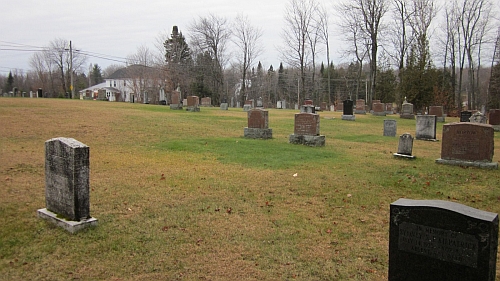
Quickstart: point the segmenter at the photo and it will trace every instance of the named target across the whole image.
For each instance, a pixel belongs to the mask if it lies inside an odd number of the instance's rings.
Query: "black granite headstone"
[[[343,103],[343,115],[353,115],[353,101],[351,100],[344,100]]]
[[[498,214],[479,210],[458,203],[436,200],[418,200],[400,199],[390,205],[389,269],[389,281],[448,281],[472,280],[477,281],[494,281],[496,273],[496,262],[498,242]]]
[[[42,98],[43,97],[43,93],[42,88],[39,88],[37,91],[37,96],[38,98]]]
[[[470,122],[469,118],[472,116],[472,112],[470,111],[462,111],[460,114],[460,122]]]

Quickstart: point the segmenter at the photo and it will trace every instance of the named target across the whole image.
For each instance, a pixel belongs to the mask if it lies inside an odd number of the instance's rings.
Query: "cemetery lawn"
[[[383,137],[383,119],[397,119],[397,136],[409,131],[415,137],[415,120],[400,119],[397,115],[382,117],[356,114],[356,121],[341,121],[341,112],[321,112],[320,131],[326,138],[326,147],[310,147],[288,144],[288,136],[293,133],[295,111],[269,109],[269,126],[274,131],[272,140],[252,140],[243,138],[243,130],[247,125],[247,113],[240,109],[201,108],[201,112],[170,110],[168,106],[54,99],[0,98],[0,280],[387,280],[388,264],[389,204],[400,198],[448,200],[491,212],[500,213],[500,171],[440,165],[433,162],[440,157],[441,142],[414,141],[413,153],[418,158],[412,161],[393,158],[398,146],[398,137]],[[45,207],[44,141],[57,137],[74,138],[90,147],[91,215],[99,220],[97,227],[71,234],[36,217],[36,210]],[[500,160],[500,133],[495,133],[495,162]],[[441,139],[442,123],[438,123],[437,138]],[[459,118],[447,118],[447,122],[456,122]]]

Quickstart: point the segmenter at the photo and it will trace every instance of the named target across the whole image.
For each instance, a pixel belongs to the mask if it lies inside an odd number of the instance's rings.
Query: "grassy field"
[[[397,119],[398,135],[408,132],[415,136],[415,120],[357,114],[355,122],[341,121],[339,112],[321,112],[321,134],[326,135],[326,147],[312,147],[288,144],[288,136],[293,133],[294,110],[269,110],[269,127],[273,129],[273,140],[251,140],[243,138],[243,129],[247,124],[246,112],[241,109],[202,108],[198,113],[171,110],[165,106],[73,100],[0,98],[0,280],[387,280],[388,256],[389,204],[399,198],[448,200],[496,213],[500,212],[500,171],[440,165],[433,163],[440,156],[441,142],[415,141],[413,151],[417,159],[413,161],[394,159],[392,153],[397,152],[398,138],[383,137],[383,119]],[[35,210],[45,207],[44,188],[44,141],[56,137],[72,137],[90,146],[91,215],[99,220],[99,226],[72,235],[38,218]],[[496,153],[493,161],[499,161],[500,134],[495,132]],[[441,139],[442,123],[439,123],[437,139]],[[447,118],[450,123],[458,118]]]

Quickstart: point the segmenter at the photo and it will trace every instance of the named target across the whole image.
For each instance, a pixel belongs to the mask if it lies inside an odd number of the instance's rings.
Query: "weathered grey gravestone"
[[[310,113],[314,114],[316,113],[316,109],[315,109],[314,105],[301,105],[300,109],[300,113]]]
[[[474,123],[478,123],[485,124],[487,123],[487,119],[485,115],[480,112],[476,112],[469,118],[470,122]]]
[[[320,129],[319,131],[320,120],[318,114],[306,113],[299,113],[295,115],[294,130],[294,134],[289,136],[289,142],[295,144],[301,144],[311,146],[325,146],[325,135],[319,135]]]
[[[400,118],[407,119],[414,119],[415,117],[413,110],[413,104],[407,102],[406,97],[402,105],[402,110],[400,116]]]
[[[248,127],[244,127],[244,137],[248,138],[259,139],[272,139],[272,129],[268,128],[268,110],[257,109],[251,109],[248,113]]]
[[[498,214],[475,209],[458,203],[436,200],[420,200],[400,199],[390,205],[389,263],[389,281],[466,281],[494,281],[496,273],[496,262],[498,242]]]
[[[88,226],[97,225],[97,219],[90,217],[89,184],[89,147],[82,143],[72,138],[54,138],[45,142],[45,182],[46,208],[38,210],[38,216],[47,219],[73,233]]]
[[[220,110],[228,110],[229,105],[227,104],[229,103],[221,103],[220,106]]]
[[[343,113],[341,117],[342,120],[353,121],[355,121],[355,116],[353,113],[353,101],[351,100],[344,100],[343,103]]]
[[[395,137],[397,132],[397,124],[396,120],[393,120],[388,119],[384,120],[384,127],[383,136],[386,136]]]
[[[432,115],[417,115],[416,122],[416,139],[418,140],[437,141],[436,138],[436,124],[437,120],[436,116]]]
[[[396,157],[411,159],[415,159],[416,157],[412,155],[413,142],[413,138],[410,133],[406,133],[402,135],[401,135],[399,140],[398,151],[399,152],[392,154]]]
[[[475,123],[452,123],[443,125],[442,145],[441,154],[441,158],[436,160],[437,163],[443,164],[465,166],[473,166],[488,169],[498,169],[498,162],[492,163],[494,152],[494,131],[491,125]]]

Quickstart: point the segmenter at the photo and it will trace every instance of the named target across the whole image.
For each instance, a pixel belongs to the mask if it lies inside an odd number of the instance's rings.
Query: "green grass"
[[[293,133],[293,110],[269,110],[269,125],[273,130],[273,140],[253,140],[243,138],[243,128],[247,126],[247,114],[241,109],[202,108],[196,113],[170,109],[166,106],[55,99],[17,99],[1,98],[0,104],[0,276],[1,280],[387,280],[388,250],[389,204],[399,198],[448,200],[496,213],[500,212],[500,177],[498,171],[440,165],[433,162],[440,157],[441,142],[414,141],[413,154],[418,158],[412,162],[391,156],[397,150],[398,138],[383,137],[383,119],[397,119],[398,135],[408,132],[415,136],[415,121],[389,116],[356,115],[356,122],[342,121],[338,112],[320,112],[320,128],[327,141],[323,148],[288,144],[288,136]],[[36,217],[36,210],[45,207],[44,188],[44,141],[56,137],[72,137],[90,146],[90,162],[91,214],[99,220],[99,226],[72,235]],[[497,152],[499,145],[499,133],[494,133]],[[438,139],[441,138],[442,124],[438,124]],[[493,161],[500,161],[497,153]],[[459,119],[448,118],[451,123]]]

